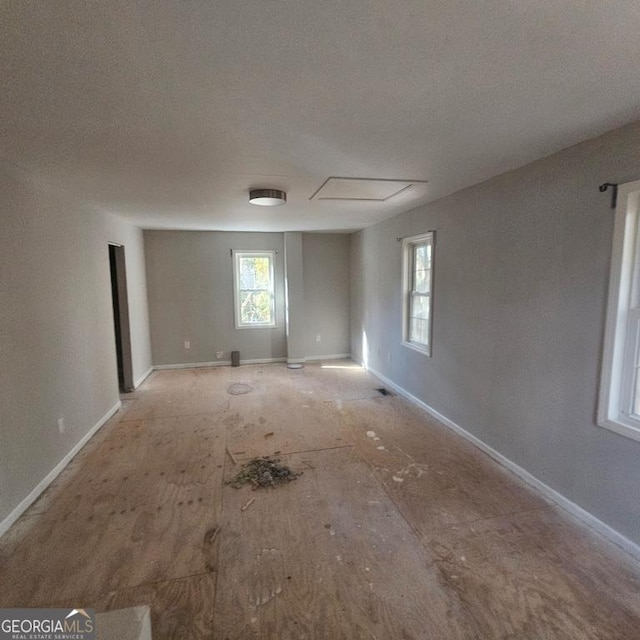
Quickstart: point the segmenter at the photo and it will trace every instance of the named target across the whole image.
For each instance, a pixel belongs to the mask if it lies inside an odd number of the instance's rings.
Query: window
[[[403,344],[429,355],[431,354],[432,283],[433,279],[433,254],[434,242],[433,231],[427,234],[403,239],[404,271],[403,275],[404,289]]]
[[[640,223],[640,181],[619,186],[615,219],[603,358],[598,414],[598,425],[640,441]]]
[[[275,251],[252,252],[248,251],[233,251],[234,269],[235,305],[236,328],[246,328],[275,327],[274,263],[275,257]]]

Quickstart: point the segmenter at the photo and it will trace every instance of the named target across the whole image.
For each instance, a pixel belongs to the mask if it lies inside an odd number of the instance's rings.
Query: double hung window
[[[236,328],[275,327],[274,260],[275,262],[275,251],[233,251],[234,269],[235,311]]]
[[[431,333],[433,300],[432,295],[434,248],[434,241],[433,232],[403,239],[404,276],[403,278],[404,286],[403,343],[407,346],[418,350],[428,355],[431,355]]]

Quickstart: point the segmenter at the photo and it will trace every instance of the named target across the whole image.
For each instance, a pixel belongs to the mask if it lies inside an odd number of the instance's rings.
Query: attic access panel
[[[340,177],[329,177],[310,198],[310,200],[344,200],[363,201],[384,202],[394,197],[418,184],[425,184],[427,180],[416,180],[360,178]]]

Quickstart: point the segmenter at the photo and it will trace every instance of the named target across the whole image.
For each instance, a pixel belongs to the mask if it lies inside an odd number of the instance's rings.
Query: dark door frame
[[[109,256],[115,335],[119,385],[121,392],[129,392],[134,390],[132,363],[131,338],[130,331],[125,259],[125,246],[109,242]]]

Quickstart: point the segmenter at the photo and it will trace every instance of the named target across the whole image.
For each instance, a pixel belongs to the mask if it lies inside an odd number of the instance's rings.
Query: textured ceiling
[[[0,70],[2,75],[0,147],[3,157],[97,207],[122,215],[147,228],[283,230],[345,230],[363,227],[640,118],[640,5],[637,1],[603,2],[545,0],[499,1],[351,0],[347,2],[307,0],[125,0],[21,0],[0,3]],[[381,202],[309,199],[330,176],[429,181]],[[288,191],[287,205],[267,210],[247,204],[248,188],[276,187]]]

